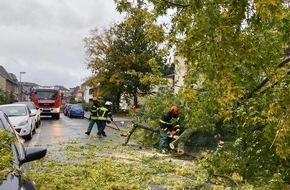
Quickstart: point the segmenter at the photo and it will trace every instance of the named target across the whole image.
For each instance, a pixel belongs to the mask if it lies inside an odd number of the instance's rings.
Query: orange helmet
[[[172,106],[170,110],[173,114],[177,114],[178,112],[178,107],[176,106]]]
[[[97,101],[97,98],[95,97],[94,96],[92,100],[94,101]]]

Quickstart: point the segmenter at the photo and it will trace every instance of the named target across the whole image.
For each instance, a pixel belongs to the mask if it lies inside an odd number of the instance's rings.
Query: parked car
[[[0,179],[0,190],[36,190],[33,180],[23,176],[27,170],[28,167],[24,166],[29,162],[43,158],[46,155],[47,149],[43,147],[24,147],[23,140],[18,134],[15,130],[6,114],[0,110],[0,139],[1,143],[0,144],[1,154],[5,154],[5,158],[1,156],[0,162],[1,168],[1,173],[2,175]]]
[[[66,117],[68,114],[68,112],[72,104],[65,104],[63,109],[63,113]]]
[[[35,123],[35,127],[38,128],[40,126],[41,122],[41,114],[40,116],[41,112],[40,109],[39,109],[36,107],[34,102],[30,101],[25,101],[27,102],[14,102],[18,104],[23,104],[27,105],[29,109],[30,109],[33,114],[35,113],[36,115],[34,117]]]
[[[84,118],[84,109],[82,105],[76,104],[72,104],[74,105],[71,105],[69,110],[68,111],[67,116],[71,118],[73,117]]]
[[[33,114],[26,104],[6,104],[4,105],[0,105],[0,110],[2,110],[8,117],[15,129],[19,134],[21,136],[29,140],[32,138],[32,135],[35,130],[35,126],[34,117],[36,115],[35,113]]]

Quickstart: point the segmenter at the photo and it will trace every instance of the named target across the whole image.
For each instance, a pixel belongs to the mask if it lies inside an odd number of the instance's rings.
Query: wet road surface
[[[41,119],[42,123],[40,127],[36,129],[36,133],[34,133],[32,140],[25,142],[26,146],[51,146],[68,142],[73,141],[77,141],[80,143],[87,143],[91,141],[96,136],[97,130],[96,123],[94,126],[89,138],[85,133],[89,124],[88,119],[72,118],[67,117],[61,114],[60,119],[56,120],[49,117],[42,117]],[[108,137],[104,137],[116,141],[120,141],[120,143],[125,141],[125,137],[120,137],[120,131],[114,129],[110,127],[106,127],[105,131],[106,131]],[[118,118],[114,117],[114,121],[121,130],[124,130],[130,123],[129,118]],[[116,128],[113,123],[111,123],[112,127]],[[125,124],[121,126],[120,122]]]

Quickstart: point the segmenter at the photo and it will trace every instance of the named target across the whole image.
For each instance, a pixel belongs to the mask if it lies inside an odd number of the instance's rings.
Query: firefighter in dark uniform
[[[98,114],[98,109],[100,106],[98,102],[96,97],[93,97],[93,104],[90,110],[91,114],[89,120],[89,125],[86,132],[85,133],[85,134],[90,135],[92,129],[95,123],[97,124]]]
[[[172,139],[170,136],[169,138],[170,132],[176,130],[174,125],[176,125],[179,119],[178,114],[178,107],[176,106],[172,106],[170,110],[167,113],[163,114],[160,120],[160,136],[159,149],[161,153],[165,153],[170,150],[170,149],[169,145]]]
[[[99,107],[98,110],[98,117],[97,122],[98,130],[97,137],[101,138],[102,136],[105,137],[107,136],[105,132],[106,123],[111,123],[109,122],[113,121],[112,114],[110,110],[111,110],[111,108],[112,102],[108,101],[106,102],[105,102],[104,106]],[[107,119],[110,118],[110,120]]]

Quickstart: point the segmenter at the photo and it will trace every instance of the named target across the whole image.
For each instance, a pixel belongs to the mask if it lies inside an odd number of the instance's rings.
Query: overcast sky
[[[19,80],[21,71],[27,73],[21,75],[22,82],[33,82],[42,85],[62,85],[67,88],[71,88],[80,85],[84,82],[85,78],[91,76],[91,71],[87,70],[84,57],[85,53],[83,39],[89,36],[89,31],[97,27],[102,28],[109,27],[112,23],[120,21],[122,17],[115,9],[115,5],[113,0],[11,0],[0,0],[0,64],[10,73],[14,73]]]

